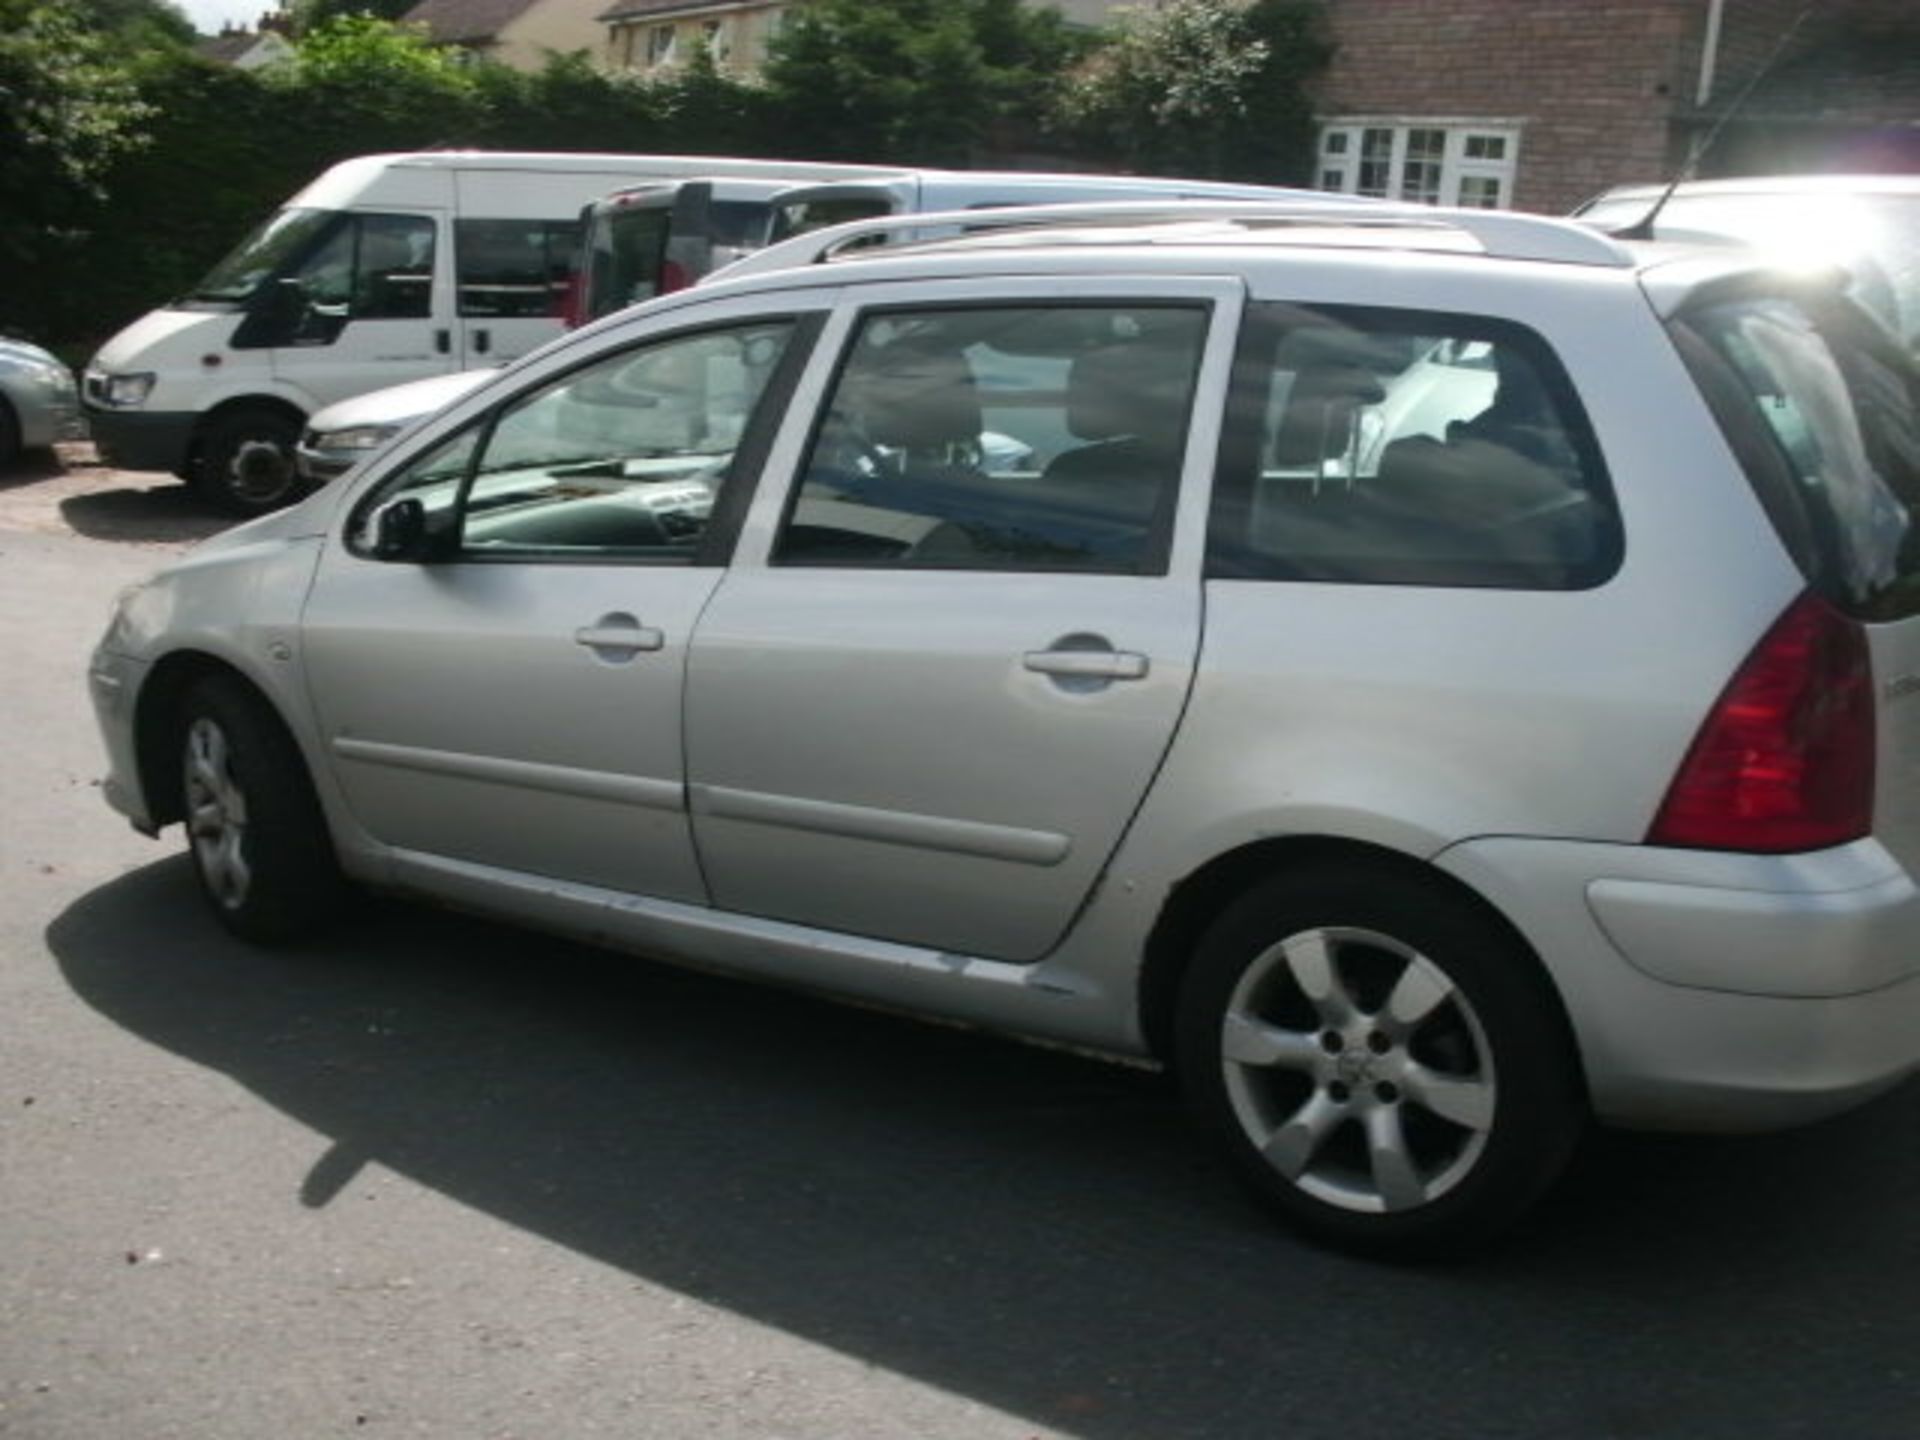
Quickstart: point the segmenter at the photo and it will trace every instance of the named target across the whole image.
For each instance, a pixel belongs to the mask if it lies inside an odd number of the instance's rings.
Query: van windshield
[[[312,209],[283,209],[271,216],[207,273],[185,297],[187,301],[221,305],[237,305],[247,301],[271,278],[304,252],[319,232],[335,220],[338,212]]]

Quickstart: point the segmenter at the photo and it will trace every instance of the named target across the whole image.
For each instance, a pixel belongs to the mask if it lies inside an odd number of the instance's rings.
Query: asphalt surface
[[[1920,1088],[1805,1132],[1739,1141],[1610,1137],[1593,1142],[1570,1181],[1500,1253],[1450,1268],[1386,1269],[1318,1252],[1273,1229],[1234,1190],[1155,1075],[697,975],[399,904],[370,904],[321,945],[263,953],[229,942],[202,911],[177,840],[135,837],[102,803],[83,663],[114,591],[218,525],[171,482],[98,470],[72,452],[0,488],[0,1429],[43,1440],[383,1436],[550,1440],[595,1436],[1138,1440],[1567,1437],[1910,1437],[1920,1431]]]

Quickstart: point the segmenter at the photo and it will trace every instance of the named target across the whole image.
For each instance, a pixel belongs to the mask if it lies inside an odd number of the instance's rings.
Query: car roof
[[[1875,193],[1920,195],[1920,175],[1868,174],[1822,174],[1759,176],[1724,179],[1684,181],[1673,190],[1678,197],[1826,195],[1840,193]],[[1637,199],[1656,199],[1667,191],[1671,182],[1651,182],[1614,186],[1586,204]]]

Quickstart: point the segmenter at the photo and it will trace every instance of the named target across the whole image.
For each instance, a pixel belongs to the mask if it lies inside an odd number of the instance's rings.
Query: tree
[[[782,147],[791,154],[912,164],[964,164],[997,125],[1040,113],[1053,76],[1076,46],[1054,13],[1025,11],[1017,0],[811,0],[773,41],[765,71],[768,103]]]
[[[16,275],[58,247],[76,222],[102,198],[102,179],[119,157],[145,143],[139,125],[151,112],[105,38],[90,26],[69,0],[0,0],[0,262]],[[9,285],[7,291],[17,293],[32,287]]]
[[[190,46],[197,36],[193,23],[179,7],[168,0],[73,0],[73,8],[78,18],[91,29],[113,37],[122,49],[164,49]]]
[[[1306,87],[1333,54],[1321,5],[1300,0],[1257,0],[1242,10],[1227,0],[1163,0],[1152,8],[1134,11],[1111,42],[1089,56],[1063,90],[1057,112],[1062,129],[1088,147],[1139,170],[1266,182],[1304,180],[1309,173],[1314,121]]]

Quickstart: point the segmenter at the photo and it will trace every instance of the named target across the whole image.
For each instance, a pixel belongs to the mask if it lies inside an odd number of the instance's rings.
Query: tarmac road
[[[176,838],[137,838],[101,803],[83,663],[115,590],[217,524],[174,483],[101,470],[70,460],[0,484],[0,1169],[0,1435],[45,1440],[385,1436],[560,1440],[578,1436],[1140,1440],[1566,1437],[1912,1437],[1920,1425],[1920,1089],[1911,1087],[1839,1122],[1745,1141],[1608,1137],[1510,1246],[1473,1264],[1408,1271],[1365,1265],[1302,1247],[1245,1205],[1154,1075],[673,970],[417,908],[374,904],[321,946],[261,953],[226,940],[201,909]]]

